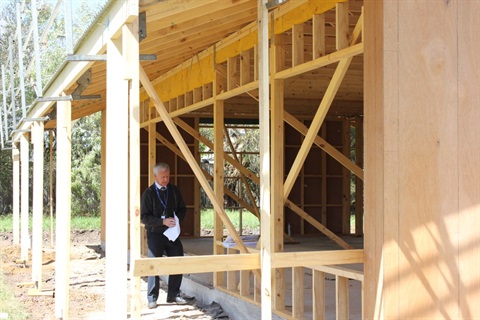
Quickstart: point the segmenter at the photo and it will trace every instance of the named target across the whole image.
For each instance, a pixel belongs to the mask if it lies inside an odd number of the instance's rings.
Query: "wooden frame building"
[[[214,286],[239,298],[261,305],[262,319],[271,319],[274,313],[289,319],[304,319],[303,270],[310,267],[313,273],[313,319],[324,318],[324,272],[336,274],[337,319],[348,318],[348,278],[363,281],[363,318],[473,318],[479,314],[480,257],[478,169],[480,134],[476,121],[480,114],[480,78],[478,22],[473,13],[480,9],[480,3],[469,1],[430,1],[246,0],[129,0],[109,2],[44,92],[45,99],[37,99],[13,135],[14,149],[14,199],[29,186],[24,174],[19,184],[19,168],[27,173],[30,128],[35,156],[34,168],[43,167],[40,143],[44,128],[57,128],[57,224],[56,317],[68,318],[71,120],[102,111],[102,225],[106,251],[106,315],[113,319],[126,318],[128,307],[132,318],[140,318],[140,276],[181,272],[214,272]],[[150,170],[157,161],[170,162],[172,180],[183,188],[189,217],[182,231],[185,236],[200,236],[200,186],[215,208],[214,255],[153,259],[142,258],[142,228],[139,218],[140,193],[154,180]],[[236,149],[224,150],[228,122],[258,122],[260,175],[256,177],[241,160]],[[261,219],[261,238],[258,250],[246,247],[226,214],[223,201],[226,194]],[[337,243],[339,251],[283,252],[285,234],[323,234]],[[44,176],[36,169],[33,182],[34,214],[32,269],[37,287],[41,291],[41,247],[38,239],[42,205],[38,193]],[[350,232],[352,178],[355,182],[355,234],[365,237],[364,249],[355,249],[339,236]],[[236,169],[247,190],[243,197],[225,188],[224,165],[226,161]],[[200,167],[199,142],[209,147],[214,153],[213,175]],[[21,210],[22,228],[22,259],[27,259],[25,219],[28,215],[28,198],[22,196]],[[293,293],[291,309],[285,306],[285,268],[291,268]],[[200,121],[212,121],[214,138],[211,142],[199,133]],[[223,225],[236,242],[236,250],[225,249],[222,243]],[[129,259],[131,264],[132,290],[127,302],[127,269],[117,268]],[[258,208],[248,187],[251,182],[260,187],[260,202]],[[365,263],[365,274],[341,266],[354,263]],[[350,160],[352,127],[355,131],[355,161]],[[101,98],[88,100],[74,99],[80,95]]]

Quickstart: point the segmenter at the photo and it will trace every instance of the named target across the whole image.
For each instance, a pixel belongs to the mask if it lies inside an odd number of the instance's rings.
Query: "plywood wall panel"
[[[480,127],[478,122],[480,118],[480,61],[479,57],[480,49],[480,21],[477,16],[480,11],[480,1],[463,1],[458,3],[458,34],[461,35],[458,40],[458,149],[459,187],[458,191],[459,199],[459,208],[458,213],[460,222],[458,240],[459,245],[458,260],[459,276],[458,280],[459,296],[459,318],[474,318],[480,315],[480,264],[480,237],[479,233],[480,227],[480,171],[478,167],[480,160]]]
[[[480,22],[476,15],[480,8],[480,3],[473,1],[365,1],[365,36],[365,187],[366,228],[365,237],[365,318],[373,319],[388,318],[396,319],[419,318],[477,318],[480,311],[480,291],[476,289],[480,284],[480,236],[478,232],[480,220],[480,176],[478,169],[480,154],[480,89],[479,36]]]
[[[398,147],[399,156],[398,160],[399,238],[399,297],[409,296],[411,299],[399,299],[399,318],[424,317],[454,318],[457,313],[457,304],[458,288],[452,285],[458,279],[458,267],[455,259],[448,259],[457,255],[458,219],[457,215],[458,201],[457,124],[456,78],[457,50],[456,9],[455,3],[423,1],[419,2],[399,2],[399,11],[398,44],[399,64],[398,77],[399,87],[398,130],[399,134]]]
[[[320,204],[321,202],[321,180],[322,180],[321,176],[317,176],[319,177],[305,177],[304,180],[304,188],[305,192],[304,199],[305,203],[310,204]]]

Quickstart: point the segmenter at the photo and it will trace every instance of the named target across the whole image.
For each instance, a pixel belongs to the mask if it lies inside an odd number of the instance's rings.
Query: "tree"
[[[72,135],[74,145],[72,155],[72,166],[75,179],[72,181],[73,205],[82,204],[77,211],[74,207],[73,212],[83,212],[92,213],[99,208],[99,144],[99,115],[90,119],[78,121],[73,129]],[[65,36],[63,10],[60,10],[51,27],[46,34],[45,43],[41,44],[42,88],[48,83],[65,59]],[[1,9],[0,34],[0,62],[4,65],[8,64],[9,38],[14,37],[17,23],[16,12],[16,5],[18,1],[12,0],[3,2]],[[10,150],[2,150],[0,154],[0,214],[11,212],[12,208],[12,162]],[[82,0],[77,7],[73,15],[73,38],[74,44],[81,37],[95,16],[102,0],[92,1]],[[56,1],[43,1],[39,10],[38,21],[39,35],[41,36],[46,29]],[[25,76],[26,105],[30,105],[37,96],[34,88],[35,80],[35,68],[31,68],[31,72]],[[23,51],[24,57],[24,71],[27,67],[29,62],[34,60],[34,54],[33,45],[31,40]],[[22,17],[22,37],[25,41],[31,22],[31,15],[25,13]],[[46,133],[45,138],[45,173],[49,173],[49,139]],[[18,93],[15,98],[15,113],[17,122],[21,118],[20,97]],[[18,51],[17,46],[13,45],[14,69],[18,71]],[[48,176],[45,176],[44,195],[45,200],[49,199],[49,185]],[[14,128],[12,110],[7,113],[9,132]],[[31,11],[31,1],[25,1],[23,9],[27,13]],[[7,91],[7,106],[11,105],[10,91]],[[17,75],[14,80],[15,89],[19,87],[19,80]],[[0,90],[0,102],[3,102],[3,90]],[[8,69],[7,71],[7,88],[10,82]],[[3,121],[3,107],[0,113]],[[84,124],[89,129],[81,129]],[[78,140],[81,147],[75,146]],[[83,146],[87,142],[92,144]]]
[[[101,113],[97,113],[90,116],[82,118],[76,122],[72,129],[72,213],[75,215],[97,215],[100,211],[100,199],[101,195],[100,184],[101,172],[100,168],[101,134],[100,126],[101,120]]]

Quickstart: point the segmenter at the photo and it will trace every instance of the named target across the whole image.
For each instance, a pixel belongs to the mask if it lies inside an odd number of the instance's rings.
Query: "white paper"
[[[181,231],[178,217],[174,213],[175,224],[177,224],[173,227],[169,227],[164,233],[165,236],[171,241],[175,241],[179,236]]]

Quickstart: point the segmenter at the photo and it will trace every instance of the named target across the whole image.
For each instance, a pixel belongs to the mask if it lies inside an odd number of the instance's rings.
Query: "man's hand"
[[[173,218],[167,218],[163,220],[163,224],[168,227],[170,228],[171,227],[175,227],[176,225],[175,219]]]

